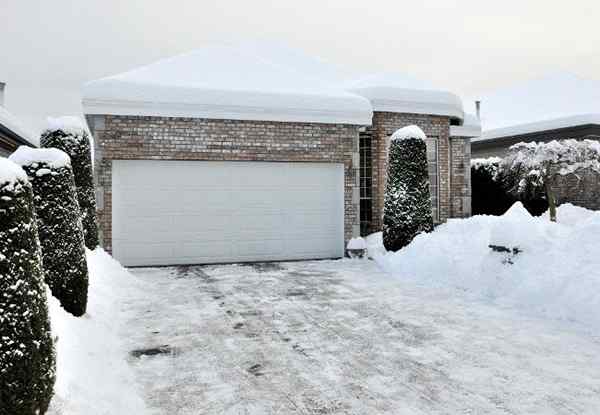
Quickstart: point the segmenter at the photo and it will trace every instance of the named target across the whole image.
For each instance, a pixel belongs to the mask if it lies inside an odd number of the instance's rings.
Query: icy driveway
[[[145,282],[147,296],[132,304],[129,338],[133,352],[130,359],[144,391],[147,402],[161,414],[433,414],[537,413],[542,414],[597,414],[600,410],[600,338],[578,332],[569,325],[522,317],[515,312],[468,301],[443,292],[428,293],[423,289],[392,280],[371,262],[343,260],[275,264],[133,269],[133,273]]]

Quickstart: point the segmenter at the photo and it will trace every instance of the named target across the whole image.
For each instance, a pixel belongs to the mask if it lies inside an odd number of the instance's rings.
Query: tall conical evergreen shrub
[[[57,149],[33,149],[22,145],[10,158],[24,169],[33,188],[39,238],[41,243],[44,272],[44,277],[54,296],[58,299],[65,310],[76,316],[81,316],[86,312],[88,285],[88,274],[81,220],[72,171],[68,155]]]
[[[383,239],[385,248],[389,251],[396,251],[409,244],[416,235],[422,232],[428,232],[433,229],[433,225],[429,184],[425,136],[422,130],[416,126],[410,126],[398,130],[392,137],[389,148],[387,182],[384,204]]]
[[[93,250],[99,245],[98,234],[98,228],[96,214],[96,206],[93,176],[90,139],[80,120],[75,117],[62,117],[54,119],[50,117],[48,127],[41,136],[40,141],[41,146],[45,148],[56,148],[65,152],[70,158],[74,176],[84,233],[86,247]]]
[[[55,355],[50,326],[40,253],[40,248],[34,211],[32,189],[24,171],[10,160],[0,157],[0,414],[21,415],[45,414],[52,396],[55,379]]]

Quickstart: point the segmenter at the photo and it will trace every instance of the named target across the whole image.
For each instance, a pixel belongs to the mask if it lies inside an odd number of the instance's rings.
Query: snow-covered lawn
[[[450,222],[396,254],[377,255],[377,261],[361,260],[318,261],[265,264],[123,269],[100,249],[87,255],[91,273],[89,315],[80,320],[65,315],[54,300],[51,304],[53,328],[59,337],[57,394],[52,405],[52,414],[411,414],[510,414],[596,414],[600,412],[600,332],[592,311],[598,296],[598,269],[596,214],[565,206],[559,212],[560,225],[524,218],[518,210],[503,218],[478,217]],[[510,244],[515,231],[521,235],[523,253],[513,256],[491,252],[487,246],[491,241]]]

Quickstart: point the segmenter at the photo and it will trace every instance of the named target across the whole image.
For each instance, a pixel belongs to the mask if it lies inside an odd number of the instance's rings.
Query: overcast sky
[[[113,74],[215,42],[243,39],[276,39],[300,48],[327,61],[363,72],[397,71],[430,81],[470,99],[518,81],[558,71],[570,71],[587,78],[600,79],[600,0],[553,1],[549,0],[438,0],[386,0],[160,0],[0,0],[0,81],[7,82],[6,107],[34,129],[42,128],[46,115],[81,114],[79,86],[86,81]]]

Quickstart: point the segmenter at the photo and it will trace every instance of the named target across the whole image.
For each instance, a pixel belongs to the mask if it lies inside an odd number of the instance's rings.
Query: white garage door
[[[113,161],[112,192],[113,238],[113,255],[122,263],[129,266],[146,265],[189,264],[342,257],[343,253],[344,181],[342,164],[322,163],[207,162],[201,161],[143,161]]]

